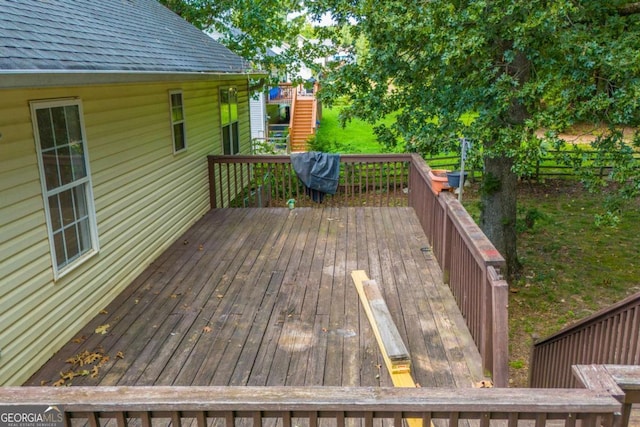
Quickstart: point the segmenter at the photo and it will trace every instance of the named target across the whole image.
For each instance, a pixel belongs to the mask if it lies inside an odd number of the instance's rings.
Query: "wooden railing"
[[[571,370],[571,365],[582,364],[607,364],[640,365],[640,292],[614,305],[590,316],[566,328],[551,336],[534,343],[529,369],[530,387],[571,387],[577,385]]]
[[[283,104],[291,103],[294,95],[296,92],[297,88],[290,83],[280,83],[277,88],[272,88],[269,90],[268,103]]]
[[[211,207],[286,207],[292,199],[296,207],[319,206],[306,192],[292,168],[289,156],[209,156]],[[341,157],[341,170],[337,193],[333,195],[326,195],[321,206],[408,206],[408,167],[411,157],[407,155],[349,155]]]
[[[572,368],[574,374],[578,381],[582,386],[591,390],[602,390],[614,397],[623,404],[621,418],[619,426],[628,426],[632,411],[632,405],[640,403],[640,366],[618,365],[574,365]],[[633,425],[638,425],[636,420]]]
[[[508,382],[508,337],[507,326],[508,286],[499,274],[504,265],[504,260],[454,196],[448,193],[434,194],[431,190],[428,166],[419,155],[397,154],[393,155],[350,155],[341,157],[341,171],[337,194],[324,198],[322,205],[345,206],[409,206],[413,207],[432,246],[432,250],[443,270],[445,283],[449,284],[482,357],[484,369],[492,374],[495,386],[506,387]],[[284,207],[293,199],[295,207],[319,205],[306,195],[293,170],[288,156],[209,156],[210,173],[211,207],[275,206]]]
[[[409,205],[414,208],[424,230],[432,245],[432,250],[442,269],[445,283],[448,283],[482,357],[484,368],[492,373],[494,384],[505,388],[508,383],[508,284],[500,277],[500,272],[505,266],[505,261],[452,193],[444,192],[437,195],[431,190],[431,180],[428,167],[416,154],[412,158],[410,178],[411,183]]]
[[[274,136],[270,136],[266,138],[256,138],[252,139],[252,152],[259,154],[279,153],[281,154],[290,152],[290,138],[288,134],[287,135],[278,137]]]
[[[448,426],[457,426],[468,421],[487,427],[491,425],[528,426],[535,422],[535,426],[556,425],[594,427],[613,427],[620,419],[621,405],[613,396],[600,390],[580,390],[476,389],[393,388],[283,387],[153,387],[74,387],[48,388],[40,387],[0,388],[0,401],[5,411],[24,411],[24,404],[37,405],[43,408],[55,406],[55,416],[63,419],[66,427],[74,425],[105,426],[114,422],[119,427],[131,426],[178,427],[184,424],[202,427],[213,425],[235,426],[242,425],[260,427],[264,424],[303,427],[359,425],[370,427],[382,424],[403,427],[403,420],[414,420],[426,427],[443,419]]]

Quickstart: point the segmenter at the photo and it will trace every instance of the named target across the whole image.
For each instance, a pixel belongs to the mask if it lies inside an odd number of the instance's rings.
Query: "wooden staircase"
[[[309,137],[315,133],[316,123],[316,101],[313,97],[303,96],[297,96],[291,106],[291,119],[289,131],[291,152],[307,151],[307,142]]]

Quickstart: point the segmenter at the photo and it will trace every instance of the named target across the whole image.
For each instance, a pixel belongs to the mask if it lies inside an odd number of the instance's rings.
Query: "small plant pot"
[[[438,195],[440,192],[449,188],[447,174],[448,170],[429,170],[429,176],[431,180],[431,188],[434,194]]]
[[[454,171],[452,172],[447,172],[448,185],[453,188],[458,188],[460,185],[460,178],[461,174],[460,171]],[[464,181],[466,181],[468,174],[467,172],[464,172]]]

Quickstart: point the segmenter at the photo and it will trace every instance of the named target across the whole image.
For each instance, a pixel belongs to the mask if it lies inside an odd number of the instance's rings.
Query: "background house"
[[[0,210],[0,384],[20,384],[141,273],[167,246],[210,208],[206,155],[211,154],[233,154],[250,150],[249,98],[248,90],[250,71],[245,61],[153,0],[107,1],[0,1]]]

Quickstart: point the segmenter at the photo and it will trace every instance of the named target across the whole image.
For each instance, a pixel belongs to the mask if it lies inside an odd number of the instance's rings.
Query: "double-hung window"
[[[226,155],[231,155],[239,153],[238,112],[237,88],[222,88],[220,91],[220,104],[221,114],[222,136],[223,153]]]
[[[172,131],[173,145],[174,153],[177,153],[186,149],[186,135],[183,102],[183,95],[181,91],[169,91],[170,103],[170,108]]]
[[[42,186],[45,203],[45,209],[55,277],[57,278],[80,263],[90,255],[98,251],[98,237],[89,166],[81,101],[74,99],[50,101],[35,101],[31,103],[32,118]]]

